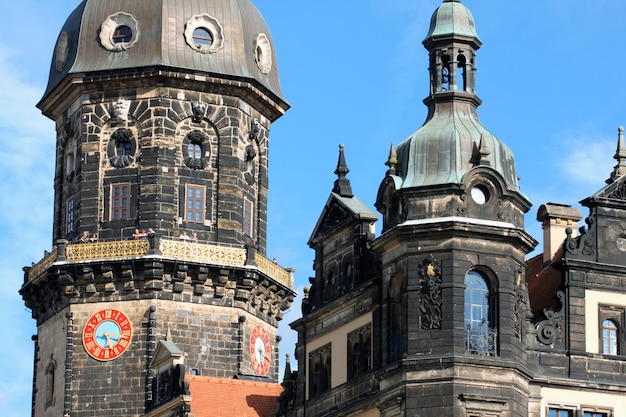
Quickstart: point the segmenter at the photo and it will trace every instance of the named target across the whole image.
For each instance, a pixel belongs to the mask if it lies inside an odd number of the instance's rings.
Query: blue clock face
[[[121,337],[121,333],[119,325],[113,321],[103,321],[97,327],[95,331],[95,341],[100,347],[109,349],[118,344]]]
[[[98,312],[91,316],[87,322],[83,330],[83,343],[88,354],[95,359],[102,361],[107,361],[115,359],[123,353],[130,345],[132,337],[132,327],[128,318],[121,311],[114,309],[106,309]]]

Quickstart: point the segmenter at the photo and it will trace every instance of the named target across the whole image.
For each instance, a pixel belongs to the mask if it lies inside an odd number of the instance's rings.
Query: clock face
[[[260,326],[255,326],[252,332],[250,340],[250,355],[253,368],[257,375],[264,376],[268,373],[271,361],[271,347],[269,342],[269,338],[265,330]]]
[[[132,333],[132,328],[129,320],[121,311],[114,309],[104,309],[93,314],[89,319],[83,330],[83,344],[88,354],[95,359],[102,361],[107,361],[112,360],[124,353],[130,344]]]

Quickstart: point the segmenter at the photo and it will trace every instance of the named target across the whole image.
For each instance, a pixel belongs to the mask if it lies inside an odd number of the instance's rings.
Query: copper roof
[[[277,97],[284,100],[280,87],[273,41],[266,23],[259,11],[249,0],[210,0],[204,1],[182,0],[156,0],[146,1],[124,0],[83,0],[67,20],[58,39],[63,39],[61,45],[57,44],[52,62],[46,96],[68,75],[105,71],[126,70],[135,70],[145,67],[159,66],[217,77],[249,80],[263,87]],[[193,49],[185,39],[186,25],[205,16],[215,22],[223,39],[223,45],[219,50],[205,53]],[[127,49],[114,51],[104,45],[100,35],[112,17],[114,26],[128,25],[124,21],[137,22],[133,32],[137,39]],[[259,65],[257,44],[260,35],[265,36],[263,42],[270,53],[267,58],[271,65],[269,70]],[[120,13],[126,16],[126,20],[115,20]],[[64,55],[66,59],[56,59]]]

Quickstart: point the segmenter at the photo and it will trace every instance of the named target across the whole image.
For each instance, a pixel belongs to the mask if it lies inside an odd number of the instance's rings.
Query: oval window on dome
[[[272,67],[272,51],[270,42],[268,37],[263,32],[257,36],[255,51],[255,61],[258,67],[262,73],[267,74],[271,71]]]
[[[100,27],[100,32],[99,37],[101,45],[106,49],[113,52],[119,52],[127,50],[136,44],[139,38],[140,33],[139,28],[139,24],[136,18],[131,14],[123,12],[119,12],[107,17]]]
[[[184,35],[187,45],[198,52],[206,54],[211,54],[217,52],[222,48],[224,41],[224,32],[221,23],[213,16],[206,14],[199,14],[191,17],[186,23]]]
[[[193,42],[198,46],[204,45],[209,47],[213,42],[213,36],[209,30],[203,27],[199,27],[193,31]]]

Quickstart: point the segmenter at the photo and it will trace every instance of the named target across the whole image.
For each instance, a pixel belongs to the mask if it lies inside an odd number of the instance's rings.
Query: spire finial
[[[624,127],[620,126],[618,129],[618,140],[617,149],[614,158],[619,162],[614,168],[609,179],[608,178],[607,183],[613,183],[619,178],[626,174],[626,146],[624,138]]]
[[[395,145],[392,142],[390,149],[388,160],[385,163],[389,168],[387,175],[396,175],[396,166],[398,162],[397,157],[397,153]]]
[[[338,194],[343,197],[353,197],[350,183],[346,176],[349,172],[345,159],[344,152],[344,145],[340,143],[339,148],[339,155],[337,168],[334,173],[339,177],[334,184],[333,192]]]
[[[483,134],[481,133],[480,141],[478,147],[475,152],[475,165],[490,166],[490,162],[487,158],[491,153],[485,139]]]

